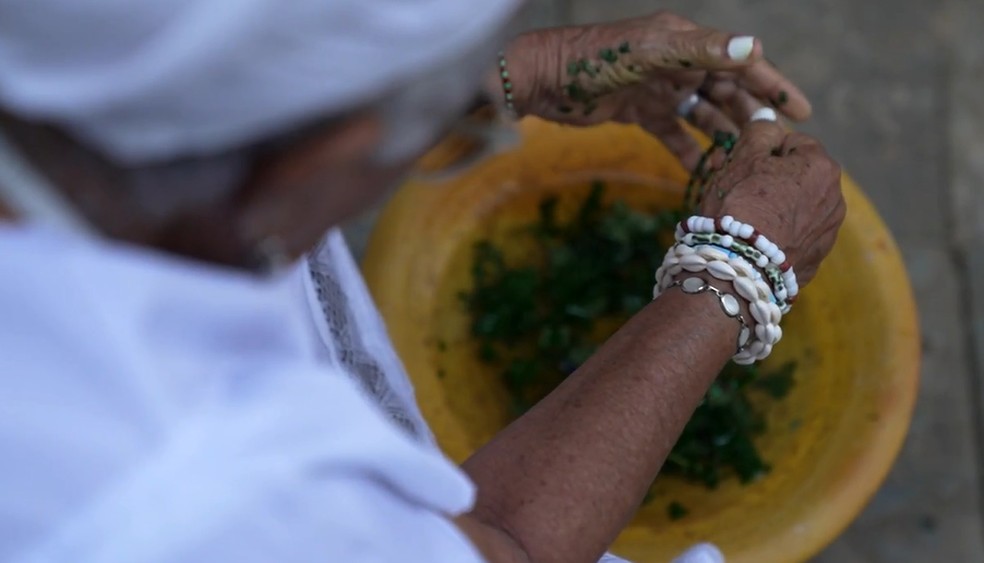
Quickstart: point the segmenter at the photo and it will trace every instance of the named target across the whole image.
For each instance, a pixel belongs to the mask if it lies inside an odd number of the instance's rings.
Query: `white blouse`
[[[32,228],[0,227],[0,561],[114,562],[231,561],[242,562],[467,562],[481,559],[450,519],[471,507],[475,490],[465,475],[422,437],[426,435],[408,389],[395,385],[381,404],[411,418],[412,434],[400,429],[368,401],[343,361],[327,362],[311,336],[311,310],[297,295],[308,283],[301,268],[275,281],[259,281],[231,271],[205,267],[111,243],[86,241]],[[365,349],[373,352],[378,344],[366,339]]]

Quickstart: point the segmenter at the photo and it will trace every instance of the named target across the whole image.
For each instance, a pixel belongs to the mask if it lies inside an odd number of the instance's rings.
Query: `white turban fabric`
[[[194,154],[212,153],[258,140],[311,119],[334,114],[370,102],[430,67],[456,57],[483,41],[487,42],[509,19],[520,0],[79,0],[0,0],[0,104],[20,116],[59,124],[118,161],[135,164]]]

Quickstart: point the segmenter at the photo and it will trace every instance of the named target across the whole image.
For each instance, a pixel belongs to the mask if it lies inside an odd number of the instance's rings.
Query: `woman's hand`
[[[762,45],[754,38],[703,28],[679,16],[664,12],[611,23],[541,30],[518,37],[504,53],[515,90],[515,105],[518,112],[572,125],[590,125],[610,121],[638,124],[665,143],[687,167],[693,167],[700,158],[701,148],[678,122],[678,110],[685,109],[694,94],[701,96],[685,117],[709,135],[717,131],[736,133],[762,105],[773,105],[792,120],[805,120],[811,113],[810,103],[793,84],[762,58]]]
[[[712,160],[719,165],[705,189],[700,211],[702,215],[710,217],[729,215],[740,221],[751,225],[782,249],[796,272],[800,287],[804,286],[814,278],[822,260],[830,253],[846,213],[846,205],[841,192],[841,173],[839,165],[829,156],[819,142],[805,134],[790,132],[774,121],[754,121],[743,129],[734,150],[727,156],[722,153],[712,154]]]

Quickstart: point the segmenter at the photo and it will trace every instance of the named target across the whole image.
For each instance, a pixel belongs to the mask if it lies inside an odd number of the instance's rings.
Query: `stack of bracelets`
[[[740,324],[736,355],[732,358],[736,363],[747,365],[765,359],[782,337],[780,322],[795,301],[799,291],[795,274],[779,247],[749,225],[741,223],[729,215],[716,219],[694,216],[677,225],[676,244],[667,252],[662,265],[657,271],[654,298],[670,288],[679,287],[686,293],[693,294],[708,292],[716,295],[726,315],[737,320]],[[754,326],[754,331],[742,314],[738,299],[733,295],[722,291],[698,276],[676,280],[684,272],[703,273],[712,278],[733,284],[738,296],[748,303]]]

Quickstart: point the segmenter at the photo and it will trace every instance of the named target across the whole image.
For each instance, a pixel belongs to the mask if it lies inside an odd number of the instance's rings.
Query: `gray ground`
[[[807,3],[784,0],[533,0],[525,19],[529,26],[598,21],[667,9],[719,28],[755,34],[764,40],[769,57],[802,86],[814,102],[815,118],[805,129],[820,138],[873,199],[901,245],[919,305],[922,322],[924,362],[921,394],[907,445],[885,486],[847,533],[815,561],[826,563],[984,562],[984,372],[984,136],[984,1],[968,0],[869,2],[862,0],[815,0]],[[371,219],[354,229],[357,240]]]

